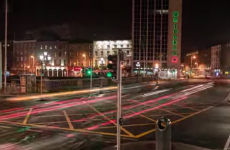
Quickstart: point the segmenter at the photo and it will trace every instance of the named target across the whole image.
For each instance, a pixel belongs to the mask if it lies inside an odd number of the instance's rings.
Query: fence
[[[80,78],[82,79],[77,78],[79,79],[53,79],[55,80],[49,79],[43,79],[42,82],[42,86],[43,92],[49,92],[66,91],[82,89],[89,89],[90,87],[90,79],[86,79]],[[19,82],[11,81],[11,83],[7,84],[7,90],[6,88],[7,93],[16,94],[20,94],[25,93],[29,94],[30,93],[35,93],[40,92],[41,83],[40,80],[37,80],[36,84],[27,85],[23,87],[21,86],[20,86]],[[130,84],[135,83],[146,82],[155,80],[154,78],[150,77],[123,77],[122,82],[122,84]],[[93,78],[92,83],[92,87],[100,87],[100,86],[102,82],[102,86],[107,86],[116,85],[115,81],[114,83],[110,78]]]

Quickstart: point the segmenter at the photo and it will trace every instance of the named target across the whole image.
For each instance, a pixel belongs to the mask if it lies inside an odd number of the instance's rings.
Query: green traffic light
[[[91,72],[90,69],[89,71],[88,69],[87,74],[89,74],[90,76]]]
[[[112,73],[111,72],[107,72],[107,77],[112,77]]]

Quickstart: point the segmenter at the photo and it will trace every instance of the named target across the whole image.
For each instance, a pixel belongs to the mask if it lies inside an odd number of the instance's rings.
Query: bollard
[[[171,123],[170,119],[169,119],[165,117],[161,117],[161,118],[157,120],[156,125],[156,150],[171,150]]]

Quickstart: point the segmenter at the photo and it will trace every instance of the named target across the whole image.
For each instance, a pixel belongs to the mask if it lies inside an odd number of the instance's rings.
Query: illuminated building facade
[[[144,72],[152,72],[154,68],[159,67],[159,69],[173,69],[177,72],[180,68],[181,48],[181,41],[182,5],[182,0],[133,0],[132,25],[132,30],[133,52],[133,68],[135,69],[138,63],[140,69],[142,67]]]
[[[93,66],[96,67],[100,67],[100,65],[102,65],[107,66],[108,62],[107,58],[108,58],[109,55],[113,55],[117,54],[117,53],[119,49],[123,50],[126,54],[125,60],[123,64],[126,68],[130,67],[132,63],[132,44],[131,40],[116,40],[112,41],[94,41],[93,44]],[[104,64],[99,64],[102,62]]]

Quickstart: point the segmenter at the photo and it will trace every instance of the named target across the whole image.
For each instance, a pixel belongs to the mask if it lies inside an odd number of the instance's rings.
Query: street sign
[[[5,74],[6,76],[10,76],[10,72],[8,71],[6,71]]]

